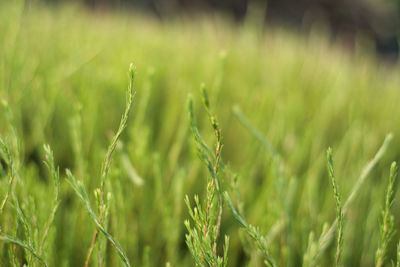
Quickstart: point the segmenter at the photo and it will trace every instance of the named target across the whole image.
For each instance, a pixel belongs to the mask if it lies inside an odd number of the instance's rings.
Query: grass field
[[[266,265],[287,266],[382,266],[396,264],[400,206],[390,191],[397,192],[394,162],[400,158],[400,83],[397,65],[390,68],[381,66],[370,51],[357,44],[352,54],[327,41],[317,27],[306,37],[267,28],[263,32],[257,19],[248,20],[239,26],[217,17],[184,17],[161,22],[135,13],[90,13],[76,6],[48,7],[24,5],[22,1],[1,1],[0,6],[0,144],[0,266],[84,266],[86,261],[89,266],[260,266]]]

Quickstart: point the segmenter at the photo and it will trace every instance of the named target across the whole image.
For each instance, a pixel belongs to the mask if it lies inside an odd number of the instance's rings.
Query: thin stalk
[[[126,126],[130,111],[135,97],[134,89],[135,68],[133,64],[131,64],[129,70],[129,74],[130,82],[127,93],[127,97],[125,110],[122,116],[117,132],[114,136],[109,147],[104,161],[101,175],[100,194],[99,218],[100,224],[103,219],[105,203],[104,202],[104,186],[108,173],[113,152],[114,152],[117,142]],[[98,231],[97,229],[93,235],[92,242],[87,255],[85,262],[85,267],[88,267],[92,253],[98,237]]]
[[[51,175],[53,179],[55,188],[55,197],[53,203],[53,207],[47,222],[46,225],[42,238],[40,242],[39,253],[40,256],[42,253],[43,246],[47,237],[51,226],[54,221],[55,215],[59,206],[60,202],[59,198],[60,186],[59,170],[55,168],[53,152],[50,147],[51,146],[45,145],[44,144],[44,148],[46,155],[46,159],[45,164],[46,164]]]
[[[391,133],[386,136],[386,137],[382,145],[379,149],[375,155],[372,160],[370,160],[367,164],[362,170],[360,175],[357,180],[356,184],[353,187],[351,192],[349,196],[345,202],[342,211],[344,217],[347,213],[350,205],[354,200],[358,192],[368,176],[372,170],[381,159],[385,153],[389,146],[393,137]],[[317,260],[323,253],[327,248],[332,240],[333,236],[338,224],[338,220],[336,218],[330,227],[323,236],[322,236],[318,245],[317,252],[315,256],[312,260],[311,265],[313,266]]]
[[[6,234],[0,234],[0,241],[11,243],[19,246],[25,249],[31,253],[41,264],[47,267],[48,266],[46,262],[45,261],[35,249],[29,244],[23,241],[17,239],[13,237]]]
[[[267,264],[272,267],[275,267],[276,265],[274,261],[270,255],[268,251],[265,238],[260,234],[259,229],[254,227],[254,226],[247,224],[243,218],[242,218],[234,207],[232,202],[227,192],[224,192],[224,197],[234,217],[249,235],[255,242],[260,250],[264,255],[266,259]]]
[[[338,187],[335,175],[333,164],[332,150],[330,147],[327,152],[327,158],[328,164],[327,164],[329,176],[330,176],[334,193],[334,195],[336,203],[336,219],[338,222],[338,232],[337,243],[336,262],[336,266],[340,266],[340,261],[343,248],[343,211],[341,203],[341,196],[340,196]]]
[[[382,267],[385,262],[388,247],[394,231],[394,218],[390,210],[393,203],[393,199],[394,193],[393,189],[395,181],[397,176],[398,168],[396,162],[393,162],[391,166],[390,171],[389,182],[385,199],[385,203],[384,208],[382,212],[382,221],[380,229],[381,238],[379,246],[376,252],[376,267]]]
[[[0,214],[2,214],[4,208],[7,202],[12,189],[12,187],[15,175],[15,168],[13,158],[9,147],[7,143],[1,138],[0,139],[0,147],[3,158],[4,157],[9,168],[8,175],[8,187],[5,196],[0,205]]]

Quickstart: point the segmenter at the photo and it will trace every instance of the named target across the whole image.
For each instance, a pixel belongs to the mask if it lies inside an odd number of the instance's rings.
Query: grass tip
[[[391,169],[397,169],[397,165],[396,161],[393,161],[391,165]]]
[[[238,104],[234,104],[232,108],[232,111],[236,114],[241,112],[240,106]]]
[[[330,147],[328,147],[327,152],[328,159],[330,159],[332,156],[332,148]]]
[[[210,105],[208,96],[205,84],[203,83],[201,83],[200,87],[202,98],[203,103],[207,110],[210,108]]]
[[[394,136],[392,132],[390,132],[386,135],[385,140],[386,142],[390,142],[393,138],[393,136]]]
[[[220,51],[219,56],[221,60],[225,60],[227,56],[227,51],[224,49]]]
[[[135,73],[136,69],[136,66],[132,63],[130,63],[129,70],[129,72],[131,75]]]
[[[1,103],[4,108],[8,108],[8,103],[4,98],[3,100],[2,98]]]

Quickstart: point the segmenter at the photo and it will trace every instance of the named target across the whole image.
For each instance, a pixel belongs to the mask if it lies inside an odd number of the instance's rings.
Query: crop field
[[[400,266],[400,203],[397,197],[397,162],[400,157],[400,79],[398,65],[386,66],[359,40],[351,53],[338,43],[328,41],[327,33],[317,27],[306,36],[275,28],[264,27],[256,14],[238,26],[219,16],[197,16],[160,20],[137,13],[101,11],[91,12],[75,5],[45,6],[14,0],[0,3],[0,266],[324,266]]]

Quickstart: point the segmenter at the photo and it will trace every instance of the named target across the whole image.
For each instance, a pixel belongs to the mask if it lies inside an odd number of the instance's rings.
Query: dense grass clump
[[[400,155],[400,124],[396,123],[399,116],[400,84],[396,65],[394,71],[381,67],[370,52],[357,46],[352,56],[316,37],[318,30],[306,37],[299,37],[280,30],[261,29],[256,20],[249,18],[239,27],[221,19],[184,18],[161,22],[147,17],[122,13],[90,13],[74,6],[45,7],[22,1],[0,2],[0,242],[0,266],[212,266],[379,266],[400,265],[399,224],[400,215],[396,192],[397,161]]]

